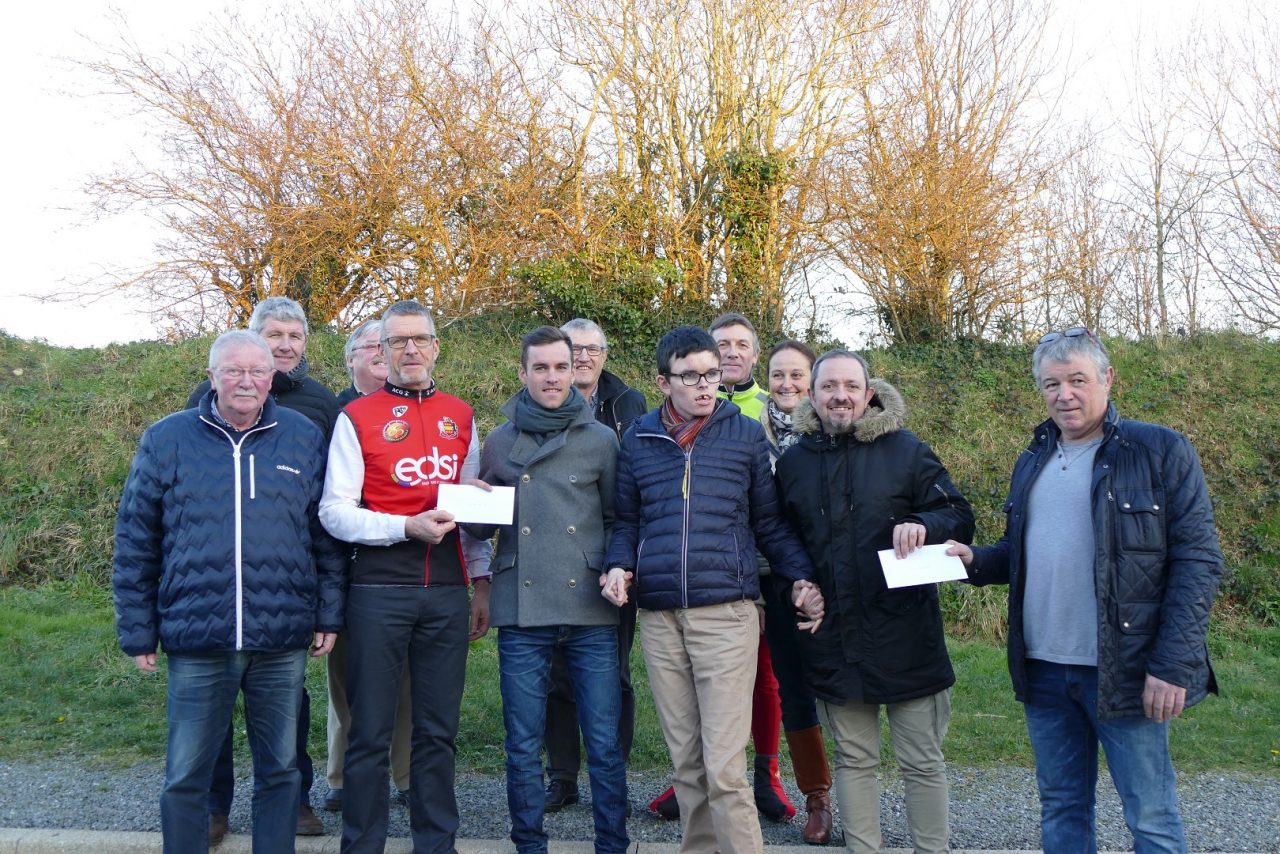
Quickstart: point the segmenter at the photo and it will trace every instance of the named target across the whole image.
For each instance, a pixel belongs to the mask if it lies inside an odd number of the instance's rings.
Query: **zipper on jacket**
[[[688,608],[688,551],[690,508],[689,490],[691,477],[691,460],[692,446],[687,450],[680,448],[679,443],[667,433],[641,433],[637,430],[637,437],[644,437],[659,438],[674,443],[684,456],[685,462],[682,484],[682,499],[681,562],[680,570],[681,586],[680,595],[682,608]],[[695,436],[694,445],[698,439]]]
[[[256,484],[255,461],[255,455],[251,454],[249,456],[249,494],[250,500],[256,500]]]
[[[683,514],[681,538],[681,599],[683,608],[688,608],[688,549],[690,512],[691,504],[689,496],[689,491],[691,472],[691,446],[688,450],[684,450],[685,463],[682,490],[683,496]],[[696,444],[696,436],[693,443]]]
[[[235,533],[234,548],[235,582],[235,649],[239,652],[243,647],[243,576],[242,572],[243,546],[242,496],[241,449],[245,440],[252,434],[275,426],[276,422],[264,425],[258,424],[243,433],[238,441],[232,437],[230,433],[219,424],[200,415],[201,420],[213,427],[223,434],[231,444],[233,452],[234,484],[234,525]],[[251,468],[253,463],[253,454],[250,458]]]
[[[233,440],[233,455],[235,495],[235,523],[235,541],[234,554],[235,576],[235,610],[236,632],[235,647],[238,652],[243,648],[243,590],[242,567],[242,527],[241,470],[240,465],[242,436],[240,443]]]

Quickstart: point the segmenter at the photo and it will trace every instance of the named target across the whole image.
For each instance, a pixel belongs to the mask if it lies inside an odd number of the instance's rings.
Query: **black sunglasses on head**
[[[1072,338],[1086,336],[1091,339],[1097,341],[1096,337],[1090,330],[1083,326],[1077,326],[1066,329],[1060,332],[1056,331],[1049,332],[1039,338],[1038,344],[1047,344],[1062,338]]]

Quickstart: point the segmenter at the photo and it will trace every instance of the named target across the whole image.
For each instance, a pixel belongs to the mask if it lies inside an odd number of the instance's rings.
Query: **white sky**
[[[110,118],[100,100],[90,96],[83,72],[74,72],[63,57],[92,57],[91,39],[108,42],[114,29],[101,0],[37,0],[12,6],[0,34],[0,72],[6,82],[3,97],[6,130],[0,137],[0,163],[5,171],[0,223],[6,268],[0,279],[0,329],[25,338],[42,338],[61,346],[99,346],[110,342],[155,338],[158,332],[138,306],[113,295],[85,305],[41,301],[38,297],[64,293],[105,271],[139,266],[150,257],[155,234],[147,220],[137,214],[95,223],[84,186],[91,174],[105,172],[135,151],[148,152],[150,144],[133,123]],[[1056,0],[1061,37],[1072,44],[1072,64],[1088,63],[1078,69],[1071,90],[1082,93],[1073,102],[1087,107],[1105,91],[1116,101],[1124,100],[1134,35],[1141,27],[1147,34],[1178,41],[1193,12],[1216,14],[1237,4],[1197,2],[1193,0]],[[156,50],[186,39],[202,19],[237,0],[118,0],[138,40]],[[263,3],[241,0],[245,9],[260,8]]]

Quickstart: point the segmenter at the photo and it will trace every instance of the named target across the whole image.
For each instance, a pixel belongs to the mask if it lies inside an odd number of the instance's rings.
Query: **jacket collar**
[[[630,388],[623,380],[605,369],[601,373],[597,383],[596,394],[598,401],[602,404],[619,396]]]
[[[211,388],[202,398],[198,407],[202,420],[212,426],[220,427],[232,434],[242,434],[261,427],[271,427],[275,425],[277,404],[272,394],[267,395],[257,419],[254,424],[243,430],[239,430],[226,421],[216,408],[215,403],[217,392]]]
[[[661,421],[662,404],[655,408],[650,410],[638,418],[635,424],[638,433],[659,433],[668,435]],[[722,398],[717,398],[715,408],[710,415],[708,424],[713,423],[741,414],[741,409],[735,404]]]
[[[398,386],[387,380],[384,385],[384,390],[393,395],[401,398],[422,400],[433,396],[437,390],[437,386],[433,377],[430,387],[426,389],[410,389]]]
[[[290,392],[295,388],[305,382],[309,375],[309,364],[304,354],[294,369],[286,373],[276,371],[272,378],[271,395],[278,395]]]
[[[1060,434],[1060,430],[1052,418],[1048,418],[1035,427],[1031,448],[1038,446],[1052,448],[1058,441]],[[1109,400],[1103,423],[1103,441],[1109,440],[1121,427],[1121,419],[1113,402]]]
[[[833,435],[825,433],[810,398],[801,399],[793,415],[793,424],[796,431],[801,434],[801,439],[820,445],[836,445],[846,437],[861,443],[869,443],[905,427],[906,411],[905,401],[899,391],[884,379],[872,378],[869,385],[876,391],[863,414],[854,425],[854,429],[848,434]]]

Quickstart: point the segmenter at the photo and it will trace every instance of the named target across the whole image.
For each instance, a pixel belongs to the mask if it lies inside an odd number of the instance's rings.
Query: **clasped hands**
[[[817,631],[824,617],[825,603],[820,589],[810,581],[801,580],[794,582],[792,589],[792,601],[802,619],[797,624],[799,629],[812,633]],[[600,576],[601,591],[604,598],[616,606],[621,606],[627,602],[629,597],[629,590],[634,578],[634,572],[615,566]]]

